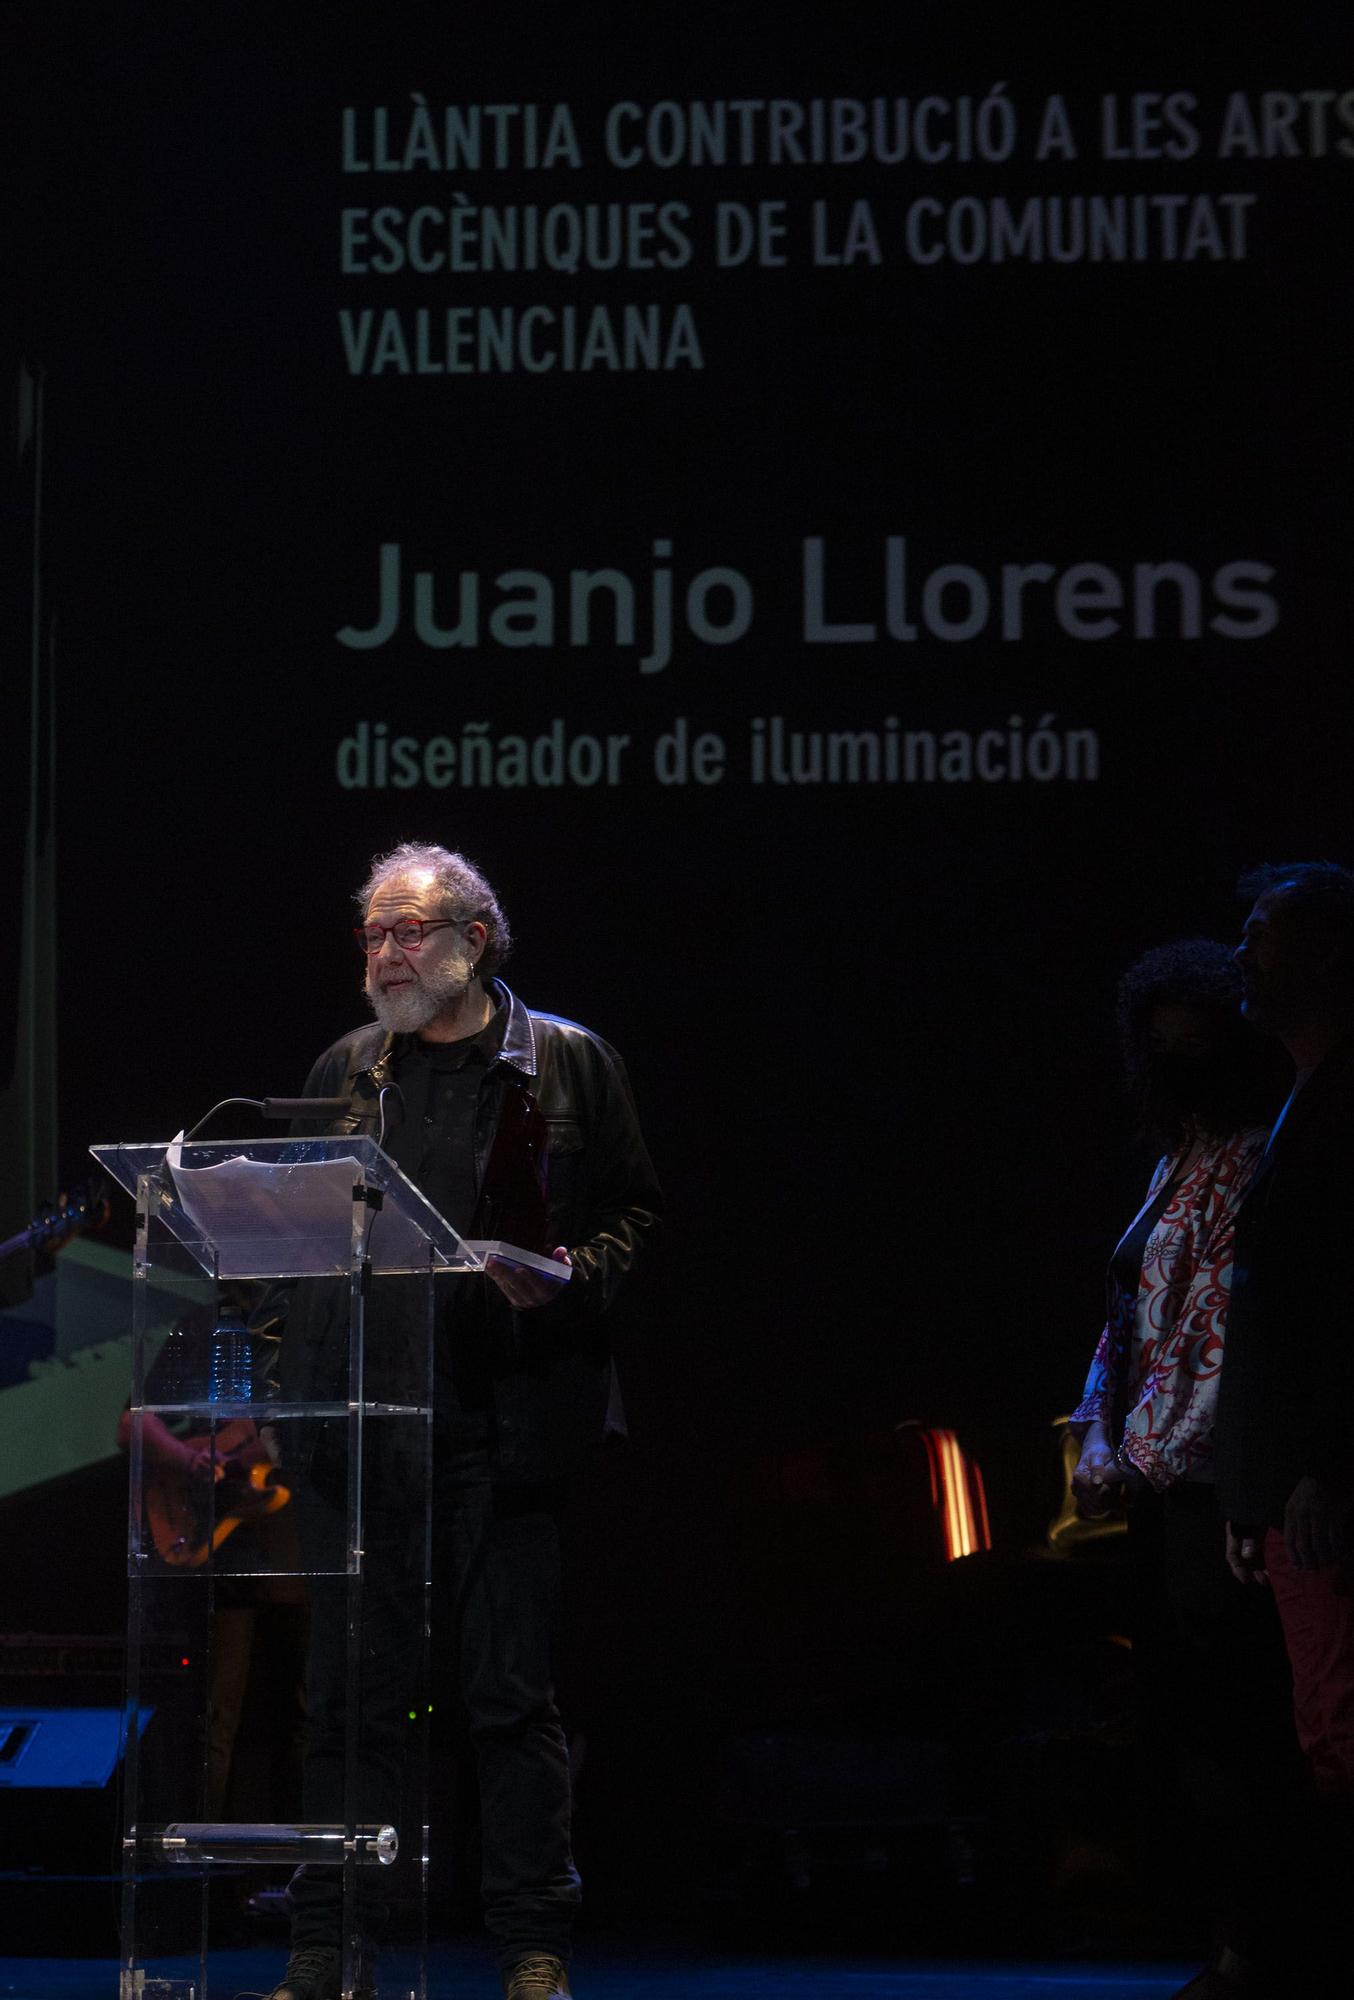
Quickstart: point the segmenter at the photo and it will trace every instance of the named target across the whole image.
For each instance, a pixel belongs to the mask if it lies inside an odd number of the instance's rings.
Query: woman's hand
[[[1102,1518],[1122,1501],[1126,1481],[1102,1422],[1096,1421],[1089,1426],[1083,1440],[1081,1454],[1072,1476],[1072,1489],[1079,1517],[1089,1519]]]

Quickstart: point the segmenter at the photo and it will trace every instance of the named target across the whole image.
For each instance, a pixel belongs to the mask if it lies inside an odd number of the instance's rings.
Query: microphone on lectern
[[[232,1105],[247,1105],[259,1111],[264,1118],[277,1121],[289,1121],[296,1118],[331,1119],[348,1114],[352,1107],[352,1099],[347,1095],[324,1097],[270,1097],[261,1100],[243,1096],[232,1096],[218,1102],[185,1134],[183,1144],[190,1143],[216,1113]]]
[[[352,1107],[351,1097],[345,1095],[328,1097],[270,1097],[260,1101],[260,1109],[264,1118],[274,1120],[291,1120],[295,1118],[332,1118],[348,1114]]]

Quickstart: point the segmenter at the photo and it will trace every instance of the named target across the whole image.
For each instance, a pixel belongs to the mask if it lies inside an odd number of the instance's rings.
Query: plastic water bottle
[[[243,1321],[237,1317],[222,1317],[217,1323],[213,1335],[208,1399],[212,1402],[234,1402],[250,1400],[252,1392],[251,1353],[249,1337]]]
[[[176,1405],[189,1400],[192,1391],[188,1332],[181,1320],[170,1327],[158,1359],[149,1371],[144,1391],[149,1402]]]

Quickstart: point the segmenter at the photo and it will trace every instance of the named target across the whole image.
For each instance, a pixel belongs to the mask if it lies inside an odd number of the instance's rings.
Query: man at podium
[[[374,1023],[345,1035],[314,1064],[306,1095],[350,1098],[351,1115],[320,1131],[382,1132],[385,1149],[462,1238],[509,1241],[558,1263],[563,1283],[529,1266],[494,1259],[485,1278],[455,1277],[439,1282],[434,1347],[434,1564],[453,1610],[454,1658],[434,1662],[435,1687],[457,1676],[480,1784],[485,1916],[509,2000],[555,2000],[568,1993],[569,1936],[581,1889],[571,1854],[568,1756],[551,1682],[552,1629],[559,1588],[559,1519],[563,1480],[589,1443],[625,1426],[600,1319],[653,1234],[661,1199],[621,1061],[602,1040],[577,1024],[526,1008],[496,976],[510,946],[509,926],[491,886],[467,859],[438,846],[407,844],[376,860],[358,898],[357,936]],[[342,1817],[344,1631],[341,1619],[315,1619],[311,1648],[304,1816],[325,1823]],[[340,1991],[340,1886],[335,1870],[301,1868],[291,1884],[292,1956],[270,2000],[329,2000]],[[284,1338],[284,1364],[334,1385],[342,1372],[344,1329],[331,1287],[303,1286],[294,1298]],[[400,1558],[380,1560],[379,1525],[368,1524],[366,1610],[375,1648],[396,1657],[421,1616],[420,1591],[399,1584]],[[364,1701],[361,1757],[370,1781],[364,1811],[398,1810],[400,1702]],[[379,1294],[371,1299],[372,1348],[380,1347]]]

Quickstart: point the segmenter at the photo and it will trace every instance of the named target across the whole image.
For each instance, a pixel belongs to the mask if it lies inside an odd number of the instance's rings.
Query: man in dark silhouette
[[[1354,1837],[1354,1315],[1348,1252],[1354,1225],[1354,874],[1330,863],[1299,863],[1260,869],[1240,885],[1252,904],[1238,952],[1246,1017],[1281,1041],[1295,1064],[1296,1078],[1237,1222],[1230,1318],[1215,1429],[1218,1493],[1228,1525],[1228,1561],[1239,1578],[1267,1583],[1275,1595],[1293,1673],[1295,1721],[1310,1776],[1312,1805],[1294,1865],[1317,1891],[1302,1930],[1323,1933],[1316,1949],[1332,1982],[1331,1940],[1337,1908],[1333,1856],[1347,1855]],[[1257,1893],[1282,1894],[1277,1885],[1257,1885]]]

